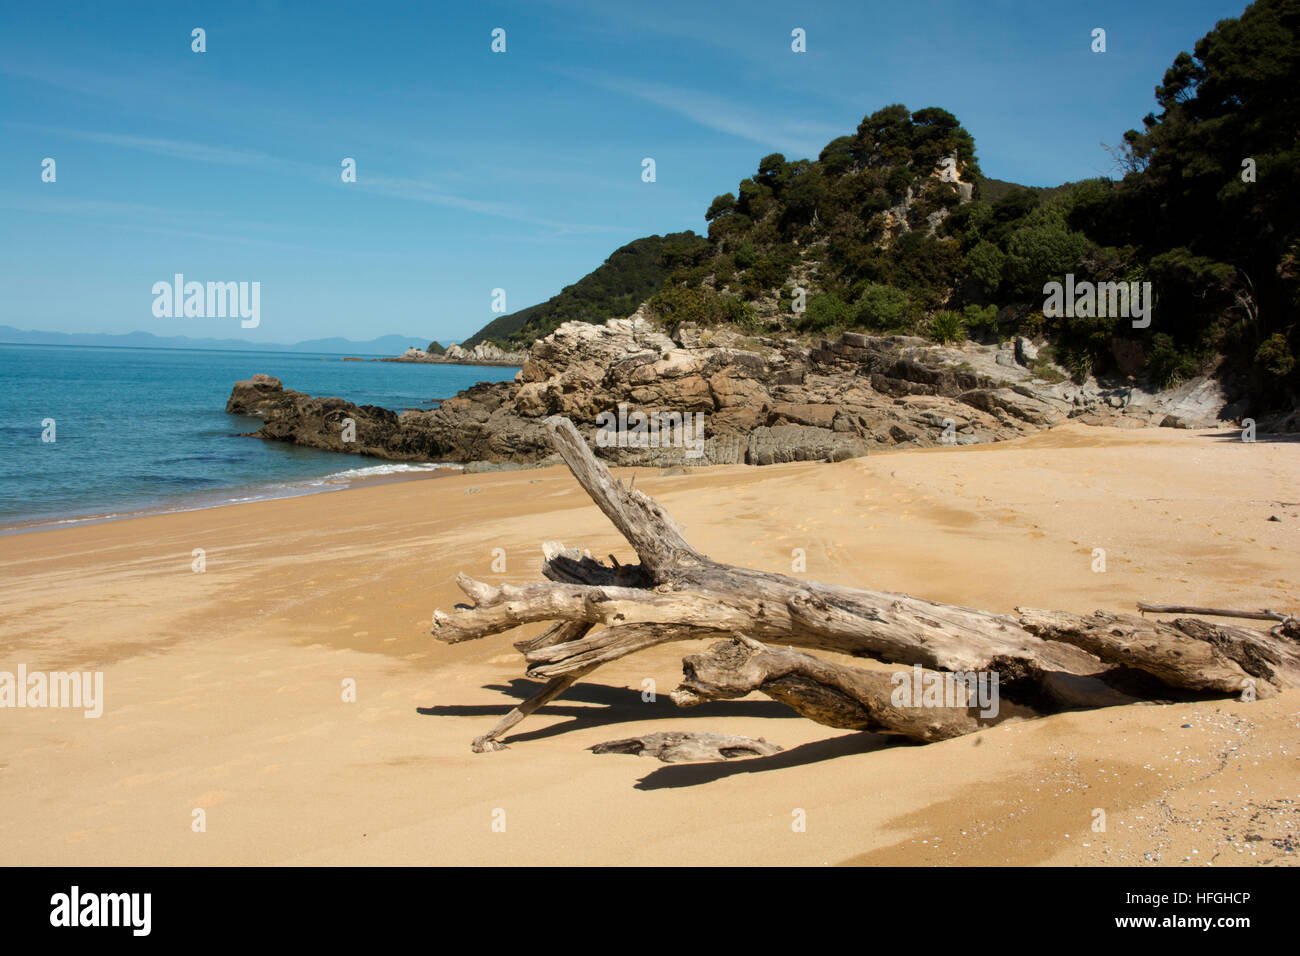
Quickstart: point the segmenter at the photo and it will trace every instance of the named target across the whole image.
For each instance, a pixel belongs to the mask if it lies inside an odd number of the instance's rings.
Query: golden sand
[[[1266,701],[1131,706],[1008,724],[928,747],[817,726],[761,696],[678,711],[667,697],[693,644],[660,647],[602,669],[516,729],[507,751],[475,756],[468,745],[531,688],[509,634],[449,647],[427,636],[432,611],[463,599],[452,580],[460,570],[492,583],[536,581],[541,541],[552,538],[631,561],[632,553],[562,468],[416,481],[0,538],[0,670],[102,670],[105,702],[98,720],[71,709],[0,709],[0,864],[894,864],[1295,863],[1300,841],[1300,690]],[[807,577],[1007,612],[1015,605],[1132,612],[1136,601],[1295,610],[1300,602],[1300,442],[1241,443],[1232,432],[1126,431],[1070,425],[1006,444],[892,453],[836,464],[709,468],[667,478],[650,469],[619,469],[666,506],[700,550],[719,560],[790,574],[794,549],[804,549]],[[671,728],[759,735],[786,748],[772,757],[680,766],[584,749],[604,740]],[[505,549],[506,572],[492,571],[495,548]],[[1094,549],[1105,549],[1106,572],[1093,572]],[[206,571],[192,571],[194,548],[205,550]],[[646,678],[656,681],[655,703],[640,696]],[[356,702],[344,701],[345,681],[355,681]]]

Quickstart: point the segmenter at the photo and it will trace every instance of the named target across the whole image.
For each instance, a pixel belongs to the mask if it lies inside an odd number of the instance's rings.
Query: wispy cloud
[[[339,170],[279,157],[261,151],[220,147],[189,141],[93,131],[45,128],[44,132],[95,143],[130,149],[175,159],[247,168],[307,179],[331,185],[338,181]],[[560,234],[574,234],[619,231],[619,227],[562,221],[533,215],[510,204],[476,199],[449,193],[428,180],[364,172],[348,188],[389,198],[430,204],[477,214],[505,219],[553,230]]]
[[[508,204],[473,199],[446,193],[433,184],[423,180],[398,177],[367,175],[363,179],[359,177],[356,185],[367,192],[408,201],[423,202],[501,218],[555,230],[561,234],[570,234],[620,231],[620,227],[559,221],[527,214]]]
[[[9,194],[0,194],[0,208],[42,214],[53,213],[83,216],[113,216],[136,215],[162,216],[175,215],[174,211],[144,204],[104,200],[79,199],[56,196],[29,196]]]
[[[238,223],[210,221],[204,223],[214,229],[236,228],[239,232],[227,233],[209,231],[199,232],[187,227],[206,219],[203,215],[195,212],[136,203],[51,196],[28,196],[0,194],[0,209],[34,213],[42,216],[65,215],[85,219],[104,219],[115,228],[210,241],[269,248],[309,250],[309,246],[272,239],[264,239],[248,235],[248,231],[277,232],[277,226],[249,222],[241,219]],[[128,217],[133,217],[144,222],[127,222]]]
[[[844,132],[836,126],[800,117],[778,116],[754,109],[742,103],[721,96],[661,83],[622,77],[586,69],[567,69],[559,71],[573,79],[616,93],[648,102],[684,117],[704,127],[782,151],[790,158],[815,157],[829,140]]]
[[[124,134],[61,129],[50,129],[45,131],[86,141],[132,149],[172,158],[301,174],[313,172],[315,168],[308,164],[278,158],[262,152],[214,147],[198,143],[151,137],[143,137]]]

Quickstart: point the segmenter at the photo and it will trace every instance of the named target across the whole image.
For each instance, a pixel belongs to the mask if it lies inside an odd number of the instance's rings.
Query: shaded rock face
[[[280,402],[284,392],[280,379],[264,374],[258,373],[248,380],[237,382],[227,403],[226,413],[266,417],[267,409]]]
[[[847,333],[809,348],[795,342],[743,336],[729,330],[677,329],[671,336],[639,315],[598,325],[571,321],[533,345],[514,382],[480,383],[429,410],[394,411],[286,390],[278,380],[261,374],[235,385],[226,411],[264,418],[258,437],[394,460],[473,463],[477,469],[555,463],[542,420],[556,414],[568,417],[602,458],[622,465],[682,466],[733,463],[761,465],[806,460],[844,460],[881,448],[977,443],[1017,437],[1070,418],[1107,423],[1131,414],[1135,425],[1158,425],[1171,413],[1199,427],[1210,422],[1217,397],[1208,384],[1191,385],[1173,401],[1125,390],[1042,382],[1022,367],[1008,368],[996,361],[997,349],[974,345],[948,349],[917,338]],[[638,430],[638,413],[651,423]]]

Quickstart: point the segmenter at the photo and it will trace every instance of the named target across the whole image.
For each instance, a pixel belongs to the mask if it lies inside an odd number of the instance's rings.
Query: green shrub
[[[828,328],[848,326],[852,323],[855,309],[834,293],[819,293],[808,298],[805,312],[796,321],[796,327],[805,331],[820,331]]]
[[[737,269],[744,270],[750,268],[758,258],[758,255],[754,245],[748,238],[739,243],[734,252],[734,262]]]
[[[706,287],[667,286],[648,300],[647,307],[650,313],[666,326],[688,321],[703,326],[730,324],[746,327],[752,326],[756,321],[753,309],[736,296],[722,294]]]
[[[895,330],[903,327],[911,308],[910,299],[906,292],[889,285],[873,283],[866,286],[855,304],[855,320],[858,325],[877,330]]]
[[[1032,365],[1030,370],[1036,378],[1054,384],[1065,380],[1067,376],[1049,360],[1045,359],[1040,350],[1040,356]]]
[[[1147,360],[1148,372],[1152,381],[1160,388],[1171,388],[1196,374],[1196,362],[1192,355],[1178,348],[1171,336],[1159,332],[1152,339],[1152,349]]]
[[[1046,326],[1046,319],[1042,311],[1036,310],[1028,314],[1022,321],[1020,325],[1021,333],[1026,336],[1032,338],[1038,337],[1044,334]]]
[[[1285,337],[1280,333],[1275,333],[1262,343],[1255,355],[1255,361],[1267,373],[1278,378],[1285,378],[1291,374],[1296,367],[1296,359],[1292,353]]]
[[[982,337],[995,335],[997,331],[998,307],[992,304],[981,306],[970,304],[963,309],[962,317],[966,327]]]
[[[993,243],[986,240],[980,240],[965,256],[962,265],[965,272],[988,294],[995,292],[1001,284],[1006,260],[1005,254]]]
[[[939,342],[945,344],[966,339],[966,331],[962,316],[955,311],[945,310],[937,313],[928,323],[927,332],[930,337]]]
[[[1089,349],[1073,346],[1065,349],[1061,360],[1062,364],[1076,383],[1082,384],[1091,373],[1095,363],[1095,357]]]
[[[784,282],[789,274],[789,264],[782,255],[769,255],[758,258],[748,271],[746,278],[752,285],[765,290],[778,287]]]
[[[1010,281],[1016,294],[1028,297],[1039,296],[1046,281],[1058,279],[1067,272],[1077,271],[1079,264],[1088,250],[1089,242],[1084,235],[1070,230],[1058,216],[1044,215],[1015,230],[1008,242],[1008,254],[1002,272],[1003,277]]]

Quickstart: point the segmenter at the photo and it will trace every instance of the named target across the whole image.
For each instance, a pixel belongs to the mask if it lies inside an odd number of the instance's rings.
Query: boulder
[[[867,455],[867,445],[859,439],[826,429],[792,424],[758,427],[749,434],[746,462],[750,464],[759,465],[797,461],[818,460],[838,461]]]
[[[1017,336],[1014,342],[1015,359],[1023,366],[1030,367],[1039,357],[1039,348],[1029,339],[1022,336]]]
[[[226,413],[265,417],[268,410],[285,400],[285,393],[281,380],[263,373],[257,373],[250,379],[236,382],[226,406]]]

